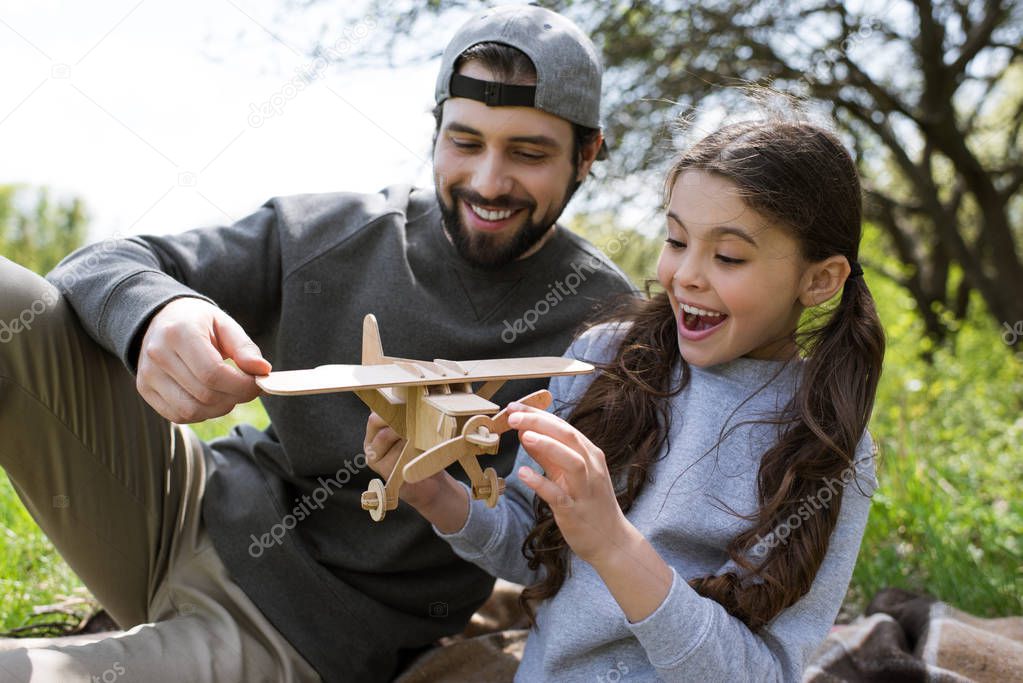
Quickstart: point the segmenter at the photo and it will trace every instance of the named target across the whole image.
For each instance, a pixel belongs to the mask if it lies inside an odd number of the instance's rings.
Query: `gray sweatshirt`
[[[836,527],[823,562],[808,593],[755,634],[719,604],[696,593],[686,580],[737,568],[725,551],[727,543],[748,524],[725,511],[716,499],[746,515],[756,509],[755,485],[759,459],[776,435],[776,427],[759,424],[739,426],[715,447],[723,428],[767,416],[785,405],[799,376],[798,365],[742,358],[708,368],[693,367],[689,386],[674,398],[668,444],[651,470],[651,478],[627,515],[674,571],[669,596],[653,613],[638,623],[630,623],[594,569],[572,553],[568,575],[558,594],[538,607],[538,628],[530,633],[516,681],[754,681],[798,681],[808,656],[827,634],[836,617],[849,584],[865,526],[875,481],[871,437],[865,432],[857,448],[857,472],[846,472],[846,486]],[[451,535],[440,534],[459,555],[501,578],[528,585],[538,580],[544,568],[530,571],[520,548],[533,523],[532,492],[514,475],[520,465],[541,469],[521,448],[504,496],[493,510],[474,500],[465,527]],[[613,328],[604,326],[588,331],[570,349],[567,355],[592,362],[608,361],[616,347]],[[564,417],[592,380],[592,375],[553,379],[550,386],[556,400],[552,410]],[[829,499],[843,482],[837,479],[804,504],[806,509],[762,545],[779,542]]]

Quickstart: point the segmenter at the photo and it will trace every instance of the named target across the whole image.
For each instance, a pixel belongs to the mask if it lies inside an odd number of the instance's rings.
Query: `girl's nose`
[[[673,276],[673,282],[676,287],[686,290],[698,290],[706,287],[706,279],[704,275],[703,269],[698,259],[686,253],[679,261]]]

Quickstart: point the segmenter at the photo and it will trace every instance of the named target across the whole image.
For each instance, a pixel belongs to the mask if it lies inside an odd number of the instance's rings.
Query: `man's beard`
[[[537,243],[558,219],[578,184],[574,181],[569,184],[563,203],[536,222],[532,219],[536,204],[531,200],[516,199],[506,195],[495,199],[487,199],[470,190],[454,187],[449,190],[453,201],[451,206],[446,205],[441,195],[441,189],[437,187],[437,197],[441,211],[443,228],[462,258],[474,265],[487,268],[499,268],[519,258]],[[525,224],[518,228],[516,235],[507,242],[503,241],[504,235],[471,230],[463,222],[460,210],[462,201],[494,209],[522,209],[525,215]]]

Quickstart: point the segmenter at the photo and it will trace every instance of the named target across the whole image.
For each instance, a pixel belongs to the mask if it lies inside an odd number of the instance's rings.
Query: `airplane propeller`
[[[466,421],[461,434],[426,451],[411,460],[403,467],[403,481],[414,483],[425,479],[445,469],[455,462],[459,462],[473,481],[478,481],[474,471],[480,468],[474,457],[479,453],[496,454],[500,435],[510,429],[508,422],[510,412],[507,407],[493,416],[477,415]],[[488,506],[493,507],[504,488],[504,481],[496,476],[493,467],[479,473],[488,482],[473,488],[474,498],[487,500]],[[550,406],[553,397],[548,390],[540,390],[520,399],[519,403],[543,410]]]

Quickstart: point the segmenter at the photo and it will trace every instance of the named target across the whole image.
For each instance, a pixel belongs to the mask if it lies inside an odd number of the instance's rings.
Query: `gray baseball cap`
[[[489,106],[531,106],[577,124],[592,128],[601,128],[600,104],[603,67],[599,53],[589,38],[570,20],[552,11],[535,6],[507,5],[483,11],[464,24],[445,49],[435,91],[436,104],[440,104],[450,97],[468,97],[484,102]],[[465,78],[454,73],[454,65],[458,57],[470,47],[483,42],[496,42],[516,48],[526,54],[532,61],[537,73],[536,87],[496,83]]]

